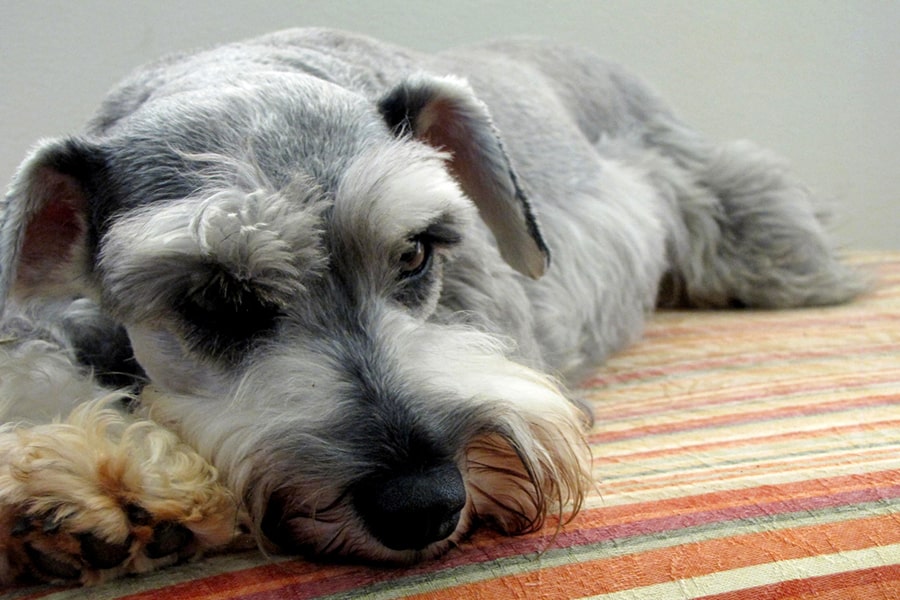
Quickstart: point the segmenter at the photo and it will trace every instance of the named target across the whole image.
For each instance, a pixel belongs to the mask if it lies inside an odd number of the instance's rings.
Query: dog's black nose
[[[446,538],[455,530],[466,501],[466,493],[462,477],[456,466],[452,464],[442,464],[419,472],[366,479],[353,488],[353,505],[372,535],[387,547],[396,550],[420,550],[435,542]]]

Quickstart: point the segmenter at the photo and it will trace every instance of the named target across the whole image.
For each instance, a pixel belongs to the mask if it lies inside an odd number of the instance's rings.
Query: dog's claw
[[[133,540],[131,536],[122,543],[112,543],[99,538],[92,534],[88,533],[78,535],[82,558],[94,568],[99,569],[109,569],[120,565],[130,557],[130,550]]]
[[[27,515],[21,515],[14,520],[10,530],[10,535],[14,537],[21,537],[27,534],[33,527],[33,519]]]
[[[187,528],[177,523],[168,521],[157,524],[154,528],[154,535],[152,541],[147,544],[144,551],[147,556],[151,558],[161,558],[179,552],[191,543],[194,538],[194,534]]]
[[[53,513],[45,516],[42,520],[42,524],[41,529],[44,534],[51,535],[59,532],[62,526],[63,520]]]
[[[151,513],[141,506],[133,503],[125,506],[124,510],[129,521],[134,525],[149,525],[153,520]]]
[[[81,574],[81,570],[78,566],[45,553],[39,550],[29,543],[25,543],[24,549],[33,569],[38,572],[36,574],[45,579],[54,580],[76,580],[80,578]]]

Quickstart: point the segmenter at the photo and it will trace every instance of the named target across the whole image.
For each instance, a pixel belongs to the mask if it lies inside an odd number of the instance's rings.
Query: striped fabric
[[[218,557],[89,591],[23,587],[6,593],[11,598],[243,599],[372,598],[470,599],[543,598],[760,600],[771,599],[900,599],[900,252],[856,255],[853,260],[877,275],[876,290],[849,306],[782,312],[665,312],[653,317],[644,340],[610,361],[580,390],[595,406],[598,425],[591,434],[597,489],[573,523],[514,539],[481,532],[440,561],[406,569],[314,564],[247,553]]]

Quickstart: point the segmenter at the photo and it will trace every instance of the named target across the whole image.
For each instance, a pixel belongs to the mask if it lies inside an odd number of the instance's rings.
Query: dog
[[[712,143],[679,120],[650,88],[620,67],[581,49],[530,40],[499,41],[428,56],[341,31],[301,28],[167,59],[140,69],[111,92],[81,135],[41,141],[14,176],[3,206],[0,229],[0,292],[5,299],[0,384],[0,581],[24,577],[89,584],[159,568],[249,536],[269,550],[399,564],[439,557],[480,524],[516,535],[574,515],[594,483],[585,434],[592,424],[591,410],[566,390],[613,352],[639,338],[646,316],[657,306],[781,308],[846,302],[863,288],[858,275],[840,263],[825,231],[822,205],[777,157],[746,142]]]

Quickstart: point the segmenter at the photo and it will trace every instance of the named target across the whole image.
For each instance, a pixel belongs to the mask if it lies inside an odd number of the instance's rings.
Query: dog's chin
[[[376,538],[349,506],[332,506],[313,515],[292,511],[282,495],[277,493],[270,499],[260,525],[265,544],[276,552],[303,556],[318,561],[365,563],[373,563],[391,566],[404,566],[441,557],[461,542],[470,532],[473,527],[473,508],[470,502],[463,511],[456,527],[447,537],[417,549],[395,549],[387,546]]]

